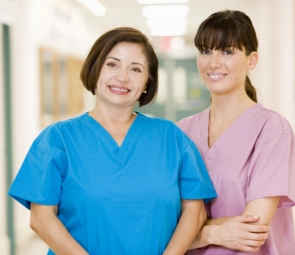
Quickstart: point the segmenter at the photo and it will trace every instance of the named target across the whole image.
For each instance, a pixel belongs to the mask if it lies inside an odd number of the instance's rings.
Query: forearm
[[[278,197],[268,197],[255,200],[251,201],[247,203],[246,208],[242,215],[259,215],[259,219],[254,223],[252,224],[260,224],[267,225],[269,226],[277,209],[279,203],[280,197],[276,196]]]
[[[179,220],[179,222],[173,235],[163,255],[183,255],[189,248],[195,237],[202,226],[206,219],[206,214],[204,209],[203,200],[197,200],[191,201],[185,200],[186,205],[184,210],[183,208],[182,214]]]
[[[244,211],[241,216],[238,216],[226,218],[210,219],[206,221],[206,222],[196,237],[190,248],[190,249],[203,247],[212,244],[226,247],[232,249],[243,251],[251,251],[251,252],[259,250],[260,246],[264,243],[268,236],[269,226],[277,208],[279,201],[279,197],[269,197],[255,200],[248,202]]]
[[[200,248],[208,245],[213,244],[217,245],[216,238],[214,235],[215,233],[216,226],[220,225],[226,221],[234,217],[224,217],[226,218],[208,219],[207,219],[196,236],[190,247],[190,249]]]
[[[35,210],[33,209],[31,213],[31,227],[38,235],[50,248],[56,255],[88,255],[84,248],[73,238],[59,219],[53,214],[43,213],[39,213],[42,211]]]

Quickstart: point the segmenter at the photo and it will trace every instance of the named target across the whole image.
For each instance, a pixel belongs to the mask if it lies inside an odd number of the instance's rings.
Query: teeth
[[[220,78],[224,75],[210,75],[211,78]]]
[[[217,80],[223,77],[224,75],[217,74],[213,75],[215,74],[211,74],[208,76],[212,79]]]
[[[111,87],[111,89],[116,91],[123,92],[128,92],[128,90],[119,88]]]

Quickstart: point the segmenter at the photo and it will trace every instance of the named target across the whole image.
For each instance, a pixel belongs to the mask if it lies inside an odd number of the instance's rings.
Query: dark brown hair
[[[158,90],[158,59],[151,44],[146,36],[138,30],[133,28],[127,27],[120,27],[111,30],[105,33],[98,38],[93,45],[83,65],[81,70],[80,77],[82,81],[85,88],[90,91],[91,91],[94,96],[98,79],[104,62],[107,56],[114,46],[122,42],[128,42],[137,44],[142,47],[144,53],[147,60],[148,66],[148,79],[146,89],[147,93],[143,93],[139,99],[139,107],[147,104],[153,101],[156,97]]]
[[[258,46],[258,41],[255,30],[252,23],[251,19],[244,13],[240,11],[225,10],[225,11],[216,12],[209,16],[207,19],[202,22],[198,29],[194,42],[199,51],[203,51],[205,49],[209,49],[224,50],[229,47],[234,47],[240,50],[246,49],[245,50],[247,57],[253,52],[257,52]],[[257,93],[247,74],[245,81],[245,90],[247,94],[253,101],[257,102]]]

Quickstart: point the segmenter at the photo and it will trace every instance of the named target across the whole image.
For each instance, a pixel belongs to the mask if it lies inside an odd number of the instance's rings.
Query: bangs
[[[243,46],[241,37],[235,23],[228,19],[223,19],[221,20],[216,20],[212,22],[202,23],[200,26],[195,38],[195,45],[199,51],[206,50],[224,50],[228,48],[236,48],[243,51]]]

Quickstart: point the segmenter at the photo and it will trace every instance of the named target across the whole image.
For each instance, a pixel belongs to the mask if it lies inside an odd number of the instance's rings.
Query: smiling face
[[[114,105],[124,107],[134,107],[139,98],[145,90],[148,79],[148,64],[146,58],[140,45],[134,43],[122,42],[114,46],[114,47],[107,56],[104,62],[97,82],[96,93],[97,100],[99,104]]]
[[[213,49],[205,50],[200,51],[197,59],[197,63],[200,75],[205,84],[207,88],[211,93],[212,96],[217,95],[223,95],[235,92],[241,93],[245,93],[245,81],[248,70],[251,70],[255,67],[257,58],[257,53],[253,52],[248,56],[246,56],[245,51],[242,51],[236,48],[231,47],[223,50],[217,50]]]

